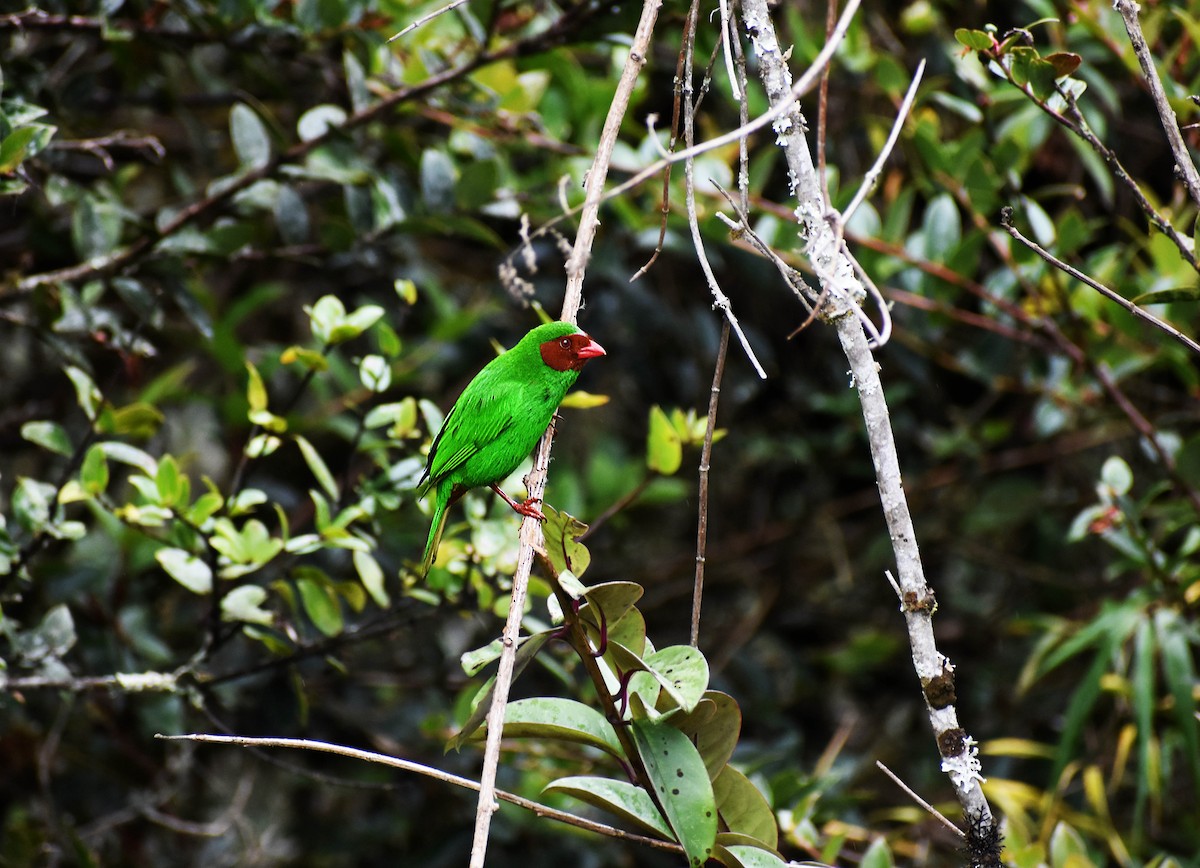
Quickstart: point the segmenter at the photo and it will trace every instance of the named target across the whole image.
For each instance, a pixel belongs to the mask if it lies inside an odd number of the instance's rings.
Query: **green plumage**
[[[516,346],[487,364],[470,382],[451,408],[432,444],[425,471],[417,490],[418,497],[433,491],[435,495],[432,523],[423,559],[423,573],[427,574],[441,540],[449,506],[468,489],[497,483],[513,472],[529,454],[551,421],[554,412],[579,375],[579,369],[555,370],[542,359],[541,344],[581,333],[573,323],[552,322],[536,327],[524,336]]]

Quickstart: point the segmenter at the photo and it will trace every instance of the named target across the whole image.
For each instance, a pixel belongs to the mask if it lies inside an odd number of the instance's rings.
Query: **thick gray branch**
[[[926,583],[912,521],[901,482],[899,462],[878,368],[854,308],[866,296],[848,255],[843,253],[833,224],[827,217],[828,209],[805,134],[805,120],[795,104],[775,122],[776,141],[783,147],[798,205],[795,211],[806,253],[819,280],[826,300],[822,316],[835,325],[859,396],[886,521],[892,541],[899,579],[897,588],[908,629],[913,658],[942,760],[942,769],[948,773],[964,812],[976,829],[988,829],[995,823],[983,792],[974,742],[959,725],[954,704],[953,667],[937,650],[932,629],[933,593]],[[759,59],[760,77],[773,107],[787,99],[791,91],[791,75],[776,36],[766,0],[743,0],[744,22]]]

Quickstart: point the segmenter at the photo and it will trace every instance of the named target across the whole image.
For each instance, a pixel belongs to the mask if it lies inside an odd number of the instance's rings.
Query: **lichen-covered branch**
[[[882,504],[896,560],[901,607],[907,626],[914,663],[943,764],[972,830],[991,831],[996,823],[980,786],[982,779],[974,741],[956,720],[953,666],[936,648],[931,620],[935,605],[933,592],[926,582],[911,516],[901,481],[898,455],[876,362],[854,308],[866,294],[848,255],[843,252],[828,210],[806,136],[806,123],[798,106],[792,105],[775,124],[776,140],[784,150],[798,206],[795,211],[806,253],[825,295],[823,318],[835,325],[860,399]],[[790,98],[792,77],[776,35],[766,0],[743,0],[744,23],[759,60],[760,78],[773,107]]]

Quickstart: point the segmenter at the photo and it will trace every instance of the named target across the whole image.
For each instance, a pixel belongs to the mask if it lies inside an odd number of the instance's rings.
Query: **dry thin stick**
[[[644,0],[641,17],[603,128],[594,162],[585,179],[585,200],[580,213],[580,223],[573,249],[566,265],[567,281],[563,307],[563,319],[573,320],[582,303],[582,285],[597,226],[599,208],[604,199],[603,191],[621,123],[627,111],[634,86],[646,59],[661,0]]]
[[[698,648],[700,616],[703,592],[708,522],[709,476],[712,447],[721,383],[723,376],[730,334],[730,326],[727,319],[723,324],[711,389],[706,428],[699,467],[698,518],[696,566],[693,593],[690,644]]]
[[[874,189],[882,172],[882,168],[894,147],[904,123],[910,112],[927,63],[923,58],[919,64],[897,114],[887,139],[875,162],[864,176],[862,183],[850,203],[841,214],[842,223],[848,222],[861,203]]]
[[[438,17],[464,4],[468,0],[453,0],[445,6],[431,12],[415,20],[387,40],[389,44],[437,17]]]
[[[732,309],[731,302],[721,289],[705,253],[704,244],[699,225],[695,197],[694,159],[690,157],[685,160],[685,198],[688,221],[698,260],[714,299],[713,307],[721,311],[726,320],[736,334],[748,359],[761,379],[766,379],[767,375],[750,346],[737,318]],[[683,82],[684,112],[684,131],[686,147],[683,153],[690,151],[694,140],[694,114],[689,98],[691,91],[691,46],[685,48],[685,68]]]
[[[1200,206],[1200,175],[1180,132],[1177,116],[1169,103],[1154,61],[1141,29],[1139,18],[1139,4],[1133,0],[1115,0],[1113,7],[1122,17],[1132,46],[1139,62],[1176,163],[1175,168],[1182,179],[1193,201]]]
[[[1013,210],[1010,206],[1002,209],[1000,221],[1002,226],[1011,236],[1034,252],[1044,260],[1070,276],[1094,289],[1138,318],[1160,330],[1194,352],[1200,354],[1200,344],[1174,327],[1093,278],[1059,259],[1035,242],[1025,236],[1012,223]]]
[[[661,0],[645,0],[639,22],[603,128],[595,159],[585,181],[585,202],[574,247],[567,263],[567,281],[561,319],[574,322],[582,302],[582,283],[598,223],[597,217],[612,152],[635,84],[646,59]],[[502,635],[502,646],[490,710],[470,864],[470,868],[484,868],[491,818],[497,807],[494,793],[506,705],[512,680],[517,646],[535,545],[540,547],[541,531],[536,519],[526,516],[521,525],[521,545],[513,578],[510,608]],[[527,478],[529,497],[539,499],[544,496],[552,442],[553,423],[541,438],[535,451],[533,468]]]
[[[411,772],[467,789],[478,791],[481,784],[472,780],[451,774],[430,766],[378,753],[315,740],[290,738],[231,736],[208,734],[190,734],[170,735],[156,734],[154,738],[171,741],[184,741],[266,748],[281,748],[324,752]],[[677,844],[632,833],[550,807],[502,790],[496,790],[495,794],[500,799],[531,811],[537,815],[600,834],[659,849],[682,853],[684,848]]]
[[[959,837],[965,839],[965,834],[962,830],[913,790],[905,783],[881,761],[876,760],[876,766],[883,772],[914,801]]]
[[[877,478],[879,493],[896,560],[901,601],[916,670],[945,771],[974,830],[986,834],[996,823],[980,785],[983,779],[974,740],[959,725],[954,704],[953,667],[937,649],[930,620],[935,600],[925,579],[912,521],[901,479],[898,456],[877,364],[858,319],[854,315],[855,300],[863,291],[830,223],[825,218],[827,210],[799,111],[792,110],[790,127],[779,134],[799,202],[796,212],[808,256],[824,290],[828,291],[827,318],[834,323],[858,393]],[[760,75],[772,105],[783,104],[793,90],[788,85],[791,76],[769,15],[767,0],[744,0],[745,22],[760,62]]]

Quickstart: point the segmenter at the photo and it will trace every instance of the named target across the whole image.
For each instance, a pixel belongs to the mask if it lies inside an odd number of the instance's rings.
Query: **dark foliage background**
[[[566,220],[522,252],[522,214],[536,229],[578,201],[638,5],[474,1],[386,44],[405,23],[441,4],[348,1],[46,4],[0,16],[0,263],[0,606],[0,864],[202,865],[464,864],[475,797],[442,784],[325,757],[155,742],[153,734],[204,731],[309,737],[376,749],[472,777],[479,750],[442,753],[480,680],[464,676],[457,657],[497,636],[516,548],[516,520],[488,494],[468,497],[429,589],[406,580],[428,527],[410,492],[432,424],[491,353],[537,323],[529,302],[559,310]],[[1196,357],[1011,241],[998,224],[1001,206],[1012,206],[1025,233],[1190,334],[1196,330],[1196,271],[1089,147],[954,37],[955,29],[1028,27],[1028,50],[1079,54],[1082,115],[1189,245],[1195,220],[1119,19],[1106,3],[957,4],[920,0],[863,10],[831,73],[826,118],[831,192],[844,206],[875,157],[918,60],[929,61],[917,104],[876,192],[847,230],[853,248],[893,305],[896,334],[879,357],[927,574],[938,595],[937,639],[957,668],[960,719],[981,742],[989,800],[1004,819],[1011,865],[1190,864],[1200,857],[1195,671],[1200,447]],[[892,562],[859,413],[834,334],[818,324],[790,338],[806,315],[769,266],[713,216],[726,202],[709,187],[700,200],[710,258],[769,377],[760,381],[735,345],[725,372],[714,455],[701,649],[744,715],[737,760],[775,809],[787,858],[958,865],[957,844],[874,768],[881,759],[926,798],[953,812],[885,570]],[[641,607],[657,646],[687,642],[696,532],[695,446],[676,475],[651,477],[645,459],[650,407],[706,410],[720,326],[691,248],[675,170],[664,251],[645,278],[629,283],[658,240],[661,183],[653,180],[605,205],[579,322],[609,350],[578,384],[608,403],[562,411],[547,501],[590,522],[645,482],[643,493],[593,530],[588,582],[631,580],[646,587]],[[495,823],[490,865],[674,865],[664,856],[560,828],[506,806]],[[644,117],[669,118],[684,6],[668,2],[613,164],[618,178],[654,161]],[[1182,125],[1194,122],[1200,6],[1146,2],[1142,21]],[[785,254],[796,247],[786,171],[768,134],[751,140],[750,189],[757,232]],[[596,757],[554,744],[512,744],[499,785],[535,799],[548,779],[596,765]],[[554,646],[517,683],[516,696],[591,695],[572,656]],[[823,44],[823,4],[781,3],[777,21],[799,69]],[[738,123],[719,61],[697,123],[705,138]],[[736,147],[702,156],[696,177],[735,187]],[[148,671],[172,676],[149,691],[110,676]],[[322,312],[347,328],[343,341],[313,335]],[[217,561],[215,515],[240,556]],[[378,356],[390,379],[376,390],[359,373]],[[274,432],[279,448],[247,461],[243,449]],[[383,586],[364,579],[355,546],[382,570]],[[331,507],[361,509],[338,528],[309,491]],[[220,496],[212,513],[190,512],[208,485]],[[364,423],[378,405],[396,405],[385,426]],[[713,51],[714,30],[700,29],[697,57]]]

